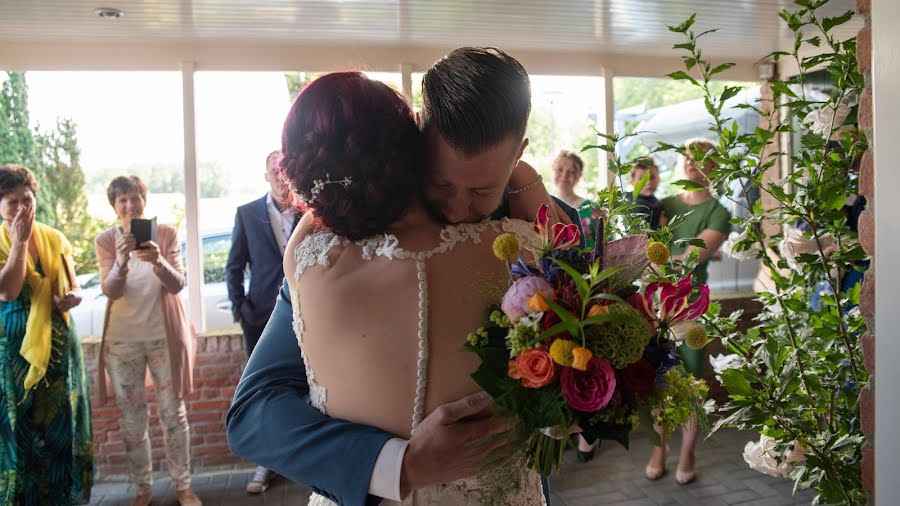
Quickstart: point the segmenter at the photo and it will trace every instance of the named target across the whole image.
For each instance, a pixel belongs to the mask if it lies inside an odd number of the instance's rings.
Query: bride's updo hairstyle
[[[323,224],[337,234],[352,240],[364,239],[383,232],[411,205],[413,197],[419,190],[425,161],[424,138],[416,124],[412,110],[401,95],[383,83],[356,72],[339,72],[325,75],[309,83],[296,98],[289,112],[283,128],[281,170],[284,180]]]

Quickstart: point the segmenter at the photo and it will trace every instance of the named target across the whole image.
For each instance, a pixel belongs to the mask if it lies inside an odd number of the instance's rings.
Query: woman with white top
[[[193,332],[178,294],[185,286],[185,277],[180,258],[180,250],[175,228],[165,225],[158,225],[157,241],[146,241],[138,247],[130,229],[132,219],[142,218],[147,196],[147,186],[136,176],[122,176],[114,179],[108,187],[107,196],[119,219],[119,224],[99,235],[95,241],[103,292],[109,299],[106,315],[98,370],[108,373],[121,415],[120,425],[128,457],[131,479],[137,490],[134,506],[145,506],[151,502],[152,470],[145,377],[148,366],[154,383],[160,421],[163,426],[167,465],[180,505],[201,506],[201,502],[190,488],[190,436],[184,398],[192,388]],[[101,372],[100,390],[101,402],[106,402],[105,382]]]

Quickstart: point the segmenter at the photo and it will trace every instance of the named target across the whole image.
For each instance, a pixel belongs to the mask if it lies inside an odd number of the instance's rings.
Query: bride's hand
[[[542,204],[549,204],[549,212],[549,225],[560,222],[566,224],[573,223],[564,210],[550,196],[542,182],[541,177],[531,165],[521,159],[514,168],[508,185],[512,192],[510,196],[510,217],[527,221],[533,221]]]
[[[489,437],[506,432],[512,427],[512,420],[495,417],[488,411],[492,400],[487,393],[481,392],[438,407],[420,423],[410,440],[402,462],[400,488],[403,498],[412,491],[430,485],[450,482],[474,475],[481,471],[491,452],[508,444],[505,438]]]

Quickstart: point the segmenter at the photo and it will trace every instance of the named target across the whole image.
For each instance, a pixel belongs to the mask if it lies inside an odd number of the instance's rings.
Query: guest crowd
[[[0,505],[69,505],[89,502],[94,475],[89,383],[80,342],[69,311],[81,303],[71,244],[63,232],[35,221],[35,208],[40,188],[32,172],[24,166],[0,166],[0,377]],[[118,222],[94,238],[102,292],[108,298],[100,348],[96,397],[106,403],[108,383],[120,414],[119,424],[135,495],[133,504],[143,506],[151,503],[153,475],[149,432],[147,370],[151,378],[164,439],[166,467],[181,505],[197,506],[203,503],[191,489],[190,421],[185,399],[192,390],[194,330],[188,319],[180,295],[186,280],[176,228],[159,223],[153,238],[139,241],[132,231],[133,220],[143,219],[149,198],[146,184],[138,176],[122,175],[109,182],[107,196]],[[300,216],[276,170],[280,152],[274,151],[265,160],[265,178],[271,189],[262,197],[237,209],[225,276],[234,319],[242,329],[249,356],[273,311],[282,279],[282,256]],[[701,184],[704,190],[678,193],[659,201],[655,195],[660,182],[659,169],[651,158],[637,160],[628,177],[632,185],[648,177],[634,203],[654,230],[676,215],[688,216],[674,231],[676,239],[699,237],[705,242],[693,280],[705,283],[710,262],[730,231],[730,213],[710,194],[707,176],[714,167],[710,161],[703,165],[682,156],[676,169],[681,177]],[[593,246],[599,215],[598,204],[579,194],[585,164],[575,152],[563,150],[552,164],[557,196],[577,210],[589,247]],[[685,427],[676,479],[683,484],[693,479],[697,423]],[[665,472],[666,444],[654,450],[645,472],[649,479],[659,479]],[[705,360],[701,351],[682,349],[682,359],[693,374],[701,377]],[[265,492],[273,473],[260,466],[247,486],[248,493]],[[578,451],[584,461],[593,457],[595,446],[580,437]],[[705,139],[693,139],[687,145],[707,152],[714,146]],[[687,256],[689,249],[672,251],[677,258]],[[249,290],[244,286],[249,273]]]

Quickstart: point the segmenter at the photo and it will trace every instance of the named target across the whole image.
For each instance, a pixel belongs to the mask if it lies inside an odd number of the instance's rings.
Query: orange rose
[[[508,365],[508,377],[515,379],[521,379],[522,377],[518,371],[517,364],[516,360],[509,360]]]
[[[552,382],[556,375],[556,367],[549,353],[545,349],[539,348],[537,349],[530,349],[523,352],[516,358],[516,367],[517,373],[521,376],[523,385],[527,388],[539,388]]]

